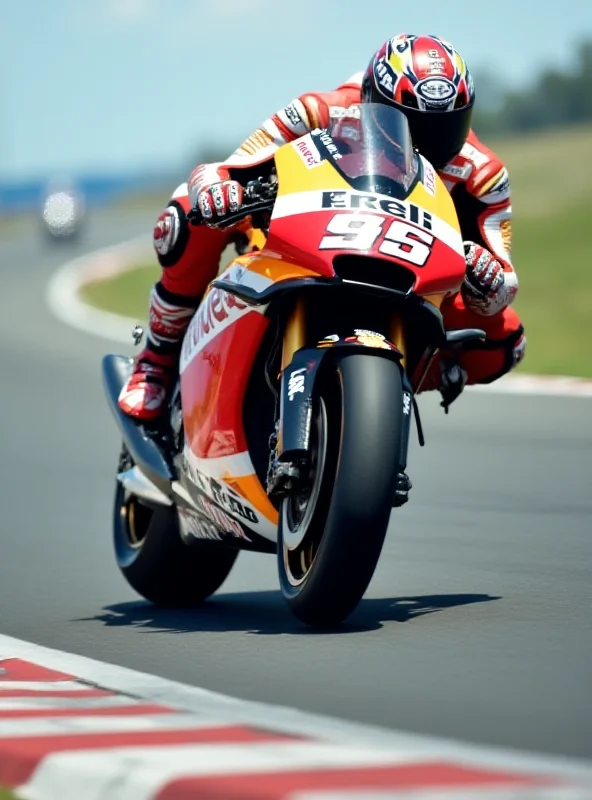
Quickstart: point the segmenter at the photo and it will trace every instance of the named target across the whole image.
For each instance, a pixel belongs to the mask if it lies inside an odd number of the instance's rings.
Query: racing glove
[[[239,182],[231,179],[229,170],[217,164],[208,164],[197,167],[191,174],[188,184],[188,193],[192,208],[199,211],[205,224],[215,224],[228,215],[239,211],[243,201],[243,188]]]
[[[504,270],[502,265],[489,250],[471,241],[464,242],[466,269],[465,277],[461,286],[461,294],[467,308],[475,313],[484,316],[489,316],[499,312],[507,305],[510,299],[508,289],[505,283]]]

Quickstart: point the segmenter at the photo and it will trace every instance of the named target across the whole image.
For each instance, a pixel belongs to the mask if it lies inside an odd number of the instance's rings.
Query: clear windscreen
[[[338,169],[355,189],[390,194],[398,194],[397,187],[402,187],[406,193],[418,175],[418,160],[413,148],[407,120],[403,113],[387,105],[370,103],[352,107],[346,117],[332,121],[327,131],[330,138],[321,133],[319,137],[325,151]]]

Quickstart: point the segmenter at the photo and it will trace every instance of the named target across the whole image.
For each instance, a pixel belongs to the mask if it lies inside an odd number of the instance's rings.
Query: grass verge
[[[88,283],[81,290],[81,298],[93,306],[142,321],[146,321],[147,315],[149,290],[159,278],[161,270],[155,259],[150,263],[139,263],[137,267],[110,279]]]

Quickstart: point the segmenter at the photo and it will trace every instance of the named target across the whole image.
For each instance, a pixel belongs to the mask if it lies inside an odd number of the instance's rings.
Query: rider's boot
[[[437,390],[443,396],[441,405],[447,411],[452,402],[462,393],[466,385],[468,376],[466,371],[454,357],[454,354],[439,355],[432,363],[425,378],[422,383],[420,393]]]
[[[448,413],[448,409],[452,402],[459,397],[466,385],[468,376],[466,370],[461,367],[455,360],[441,358],[441,374],[440,391],[442,398],[441,406],[445,409],[445,413]]]
[[[169,388],[177,373],[180,348],[184,334],[199,303],[199,299],[174,295],[166,290],[159,281],[151,291],[149,307],[149,322],[146,347],[136,358],[132,374],[121,390],[118,401],[120,407],[126,414],[143,422],[153,421],[159,417],[165,406]]]

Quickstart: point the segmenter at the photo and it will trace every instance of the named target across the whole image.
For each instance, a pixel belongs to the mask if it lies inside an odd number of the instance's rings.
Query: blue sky
[[[467,2],[400,0],[186,0],[62,0],[0,0],[3,39],[0,55],[0,180],[43,176],[57,170],[115,170],[156,165],[174,168],[191,160],[200,142],[221,141],[231,147],[267,116],[300,92],[329,89],[364,67],[383,41],[400,32],[432,32],[452,40],[475,73],[484,68],[515,85],[526,82],[539,68],[572,65],[576,43],[592,34],[592,3],[587,0],[503,0]]]

